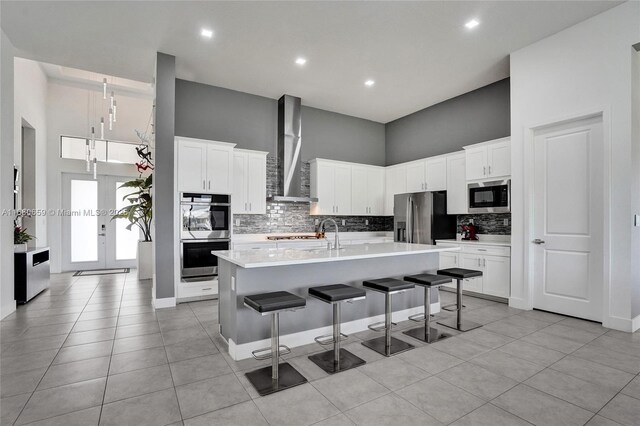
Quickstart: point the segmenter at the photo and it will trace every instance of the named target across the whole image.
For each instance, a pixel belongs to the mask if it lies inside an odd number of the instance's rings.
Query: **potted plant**
[[[35,238],[26,232],[27,230],[18,225],[14,222],[15,225],[14,230],[14,253],[22,253],[27,251],[27,243]]]
[[[138,279],[148,279],[152,278],[153,270],[153,262],[151,230],[152,212],[152,202],[151,191],[153,179],[153,175],[151,174],[146,177],[140,177],[127,182],[121,185],[120,188],[130,188],[135,190],[122,198],[130,203],[118,211],[111,219],[125,219],[129,221],[126,229],[131,230],[133,226],[137,226],[141,230],[143,239],[138,242],[138,253],[137,257],[138,267]]]

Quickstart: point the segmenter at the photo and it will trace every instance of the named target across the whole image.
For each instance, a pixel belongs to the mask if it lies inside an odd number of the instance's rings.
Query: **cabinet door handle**
[[[478,265],[480,268],[481,264],[481,260],[482,259],[478,258]]]
[[[491,165],[489,165],[488,168],[488,174],[491,175]]]
[[[207,188],[206,187],[205,184],[205,180],[203,180],[203,189]]]
[[[245,201],[244,205],[244,209],[246,212],[247,208],[247,204]]]
[[[208,184],[208,189],[211,189],[211,182],[209,179]]]
[[[425,182],[425,190],[429,189],[428,188],[428,184],[429,183]]]
[[[483,259],[483,266],[486,267],[486,259]]]
[[[339,206],[336,206],[336,213],[340,212],[339,211]]]
[[[252,205],[250,201],[249,204],[249,211],[252,211]]]
[[[487,176],[486,175],[486,166],[483,166],[483,175]]]

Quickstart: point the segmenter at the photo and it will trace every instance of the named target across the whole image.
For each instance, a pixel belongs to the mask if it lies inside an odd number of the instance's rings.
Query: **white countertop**
[[[436,240],[436,244],[442,243],[446,244],[448,243],[468,245],[481,245],[494,246],[511,247],[510,236],[492,236],[493,238],[486,238],[490,236],[484,236],[480,235],[478,240],[470,240],[452,239],[448,239]],[[500,238],[495,238],[496,237],[502,237]]]
[[[321,248],[252,249],[246,250],[215,251],[211,253],[222,259],[235,264],[243,268],[255,268],[340,261],[375,258],[432,253],[437,253],[445,251],[456,251],[460,248],[450,247],[441,247],[430,245],[399,243],[378,243],[346,246],[338,251]]]

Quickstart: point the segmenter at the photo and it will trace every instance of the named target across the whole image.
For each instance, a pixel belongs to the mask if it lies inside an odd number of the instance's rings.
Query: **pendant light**
[[[114,117],[113,108],[109,108],[109,129],[110,131],[113,130],[113,125]]]
[[[97,159],[94,155],[93,162],[93,178],[94,180],[97,179]]]
[[[106,101],[107,95],[107,79],[105,78],[103,78],[103,99],[105,99]]]
[[[94,127],[91,127],[91,140],[90,149],[93,151],[95,151],[95,131]]]
[[[112,106],[113,114],[113,121],[114,123],[117,122],[117,102],[115,99],[113,102],[113,108]]]
[[[114,104],[114,91],[111,91],[110,100],[110,107],[113,108]]]
[[[103,140],[105,139],[104,132],[104,127],[105,123],[104,122],[104,117],[101,117],[100,124],[100,139]]]
[[[90,144],[89,139],[86,139],[85,157],[86,163],[86,171],[89,172],[90,172]]]

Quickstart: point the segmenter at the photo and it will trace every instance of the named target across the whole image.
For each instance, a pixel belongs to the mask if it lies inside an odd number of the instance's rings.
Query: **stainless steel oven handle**
[[[188,202],[181,202],[181,205],[194,206],[223,206],[223,207],[232,205],[229,203],[206,203]]]
[[[194,239],[184,240],[185,239],[181,240],[181,243],[197,243],[210,242],[214,243],[221,242],[229,242],[232,240],[228,239]]]

